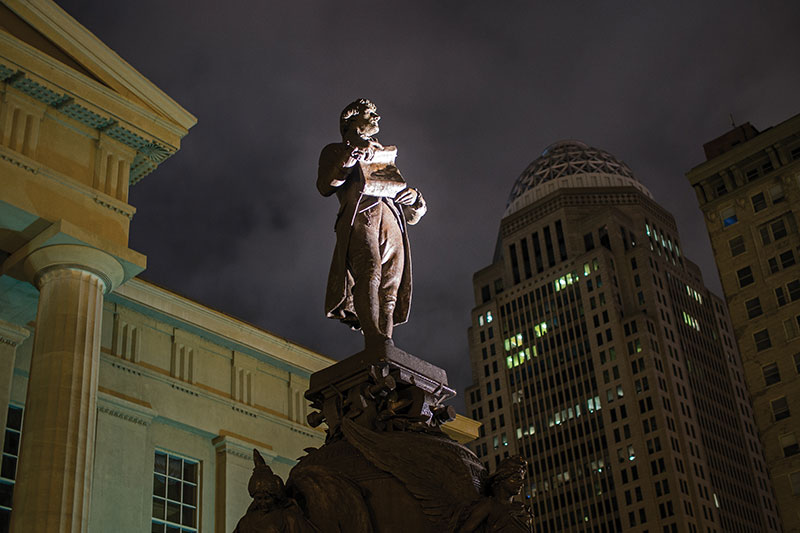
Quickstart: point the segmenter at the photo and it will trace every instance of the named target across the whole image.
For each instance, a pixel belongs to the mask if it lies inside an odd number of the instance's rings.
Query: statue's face
[[[503,486],[509,493],[513,495],[517,495],[521,492],[524,481],[524,472],[519,472],[514,474],[502,481]]]
[[[351,119],[350,128],[354,128],[357,134],[362,137],[370,137],[376,135],[379,131],[379,127],[378,123],[380,118],[375,108],[368,107],[364,107],[359,114],[355,116]]]

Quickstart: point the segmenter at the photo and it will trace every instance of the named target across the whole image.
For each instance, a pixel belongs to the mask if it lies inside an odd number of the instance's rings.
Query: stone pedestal
[[[97,390],[103,294],[122,279],[122,268],[111,256],[95,249],[74,245],[60,245],[38,249],[26,259],[25,269],[40,291],[18,473],[14,496],[11,530],[15,533],[87,532],[94,450]]]

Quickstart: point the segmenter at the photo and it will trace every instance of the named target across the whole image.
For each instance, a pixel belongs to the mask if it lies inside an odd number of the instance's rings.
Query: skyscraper
[[[761,133],[748,122],[703,145],[707,160],[687,173],[703,211],[743,364],[744,377],[754,406],[756,423],[786,530],[800,530],[800,447],[797,440],[800,432],[800,270],[797,265],[799,244],[796,214],[800,204],[800,114]]]
[[[743,385],[741,368],[723,304],[704,287],[699,268],[682,255],[676,221],[635,177],[629,167],[610,154],[573,140],[550,145],[515,181],[501,224],[493,263],[473,275],[475,304],[469,338],[474,383],[466,392],[468,413],[485,424],[481,436],[471,446],[491,470],[507,455],[519,453],[529,460],[528,498],[536,515],[536,531],[780,531],[780,526]]]

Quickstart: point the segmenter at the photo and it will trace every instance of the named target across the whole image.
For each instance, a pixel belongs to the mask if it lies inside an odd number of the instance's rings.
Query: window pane
[[[184,481],[187,481],[195,483],[197,482],[197,470],[198,464],[193,462],[188,461],[184,461],[184,472],[183,477]]]
[[[21,430],[22,418],[22,409],[18,407],[14,406],[9,406],[7,418],[7,427],[12,429]]]
[[[164,524],[160,523],[153,522],[152,525],[151,529],[151,533],[164,533],[165,529],[165,528]]]
[[[194,484],[183,483],[183,503],[191,505],[196,505],[197,488]]]
[[[0,482],[0,506],[11,507],[12,501],[13,489],[14,485],[10,483]]]
[[[181,478],[182,468],[182,460],[173,456],[169,456],[169,476],[177,478]]]
[[[155,518],[164,519],[165,515],[165,503],[163,499],[154,497],[153,500],[153,517]]]
[[[155,452],[155,465],[154,467],[156,472],[164,474],[166,473],[166,463],[167,461],[166,454],[159,452]]]
[[[3,455],[2,462],[2,467],[0,467],[0,476],[9,479],[15,479],[15,476],[17,460],[16,458],[8,455]]]
[[[175,523],[180,523],[180,519],[181,513],[180,504],[169,501],[167,501],[167,521]]]
[[[5,439],[3,451],[6,453],[16,456],[20,455],[19,454],[19,447],[20,433],[13,431],[7,430],[5,435]]]
[[[162,497],[166,497],[166,484],[165,477],[161,475],[155,474],[154,477],[154,495]]]
[[[182,525],[193,527],[195,526],[195,508],[190,506],[183,506],[182,511]]]
[[[176,501],[181,501],[181,482],[178,480],[172,478],[168,478],[168,499]]]

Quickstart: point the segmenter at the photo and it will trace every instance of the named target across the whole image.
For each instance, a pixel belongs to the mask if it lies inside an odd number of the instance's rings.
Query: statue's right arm
[[[330,196],[340,187],[345,183],[354,163],[350,151],[346,145],[340,143],[327,145],[322,151],[319,162],[317,185],[319,192],[324,196]]]

